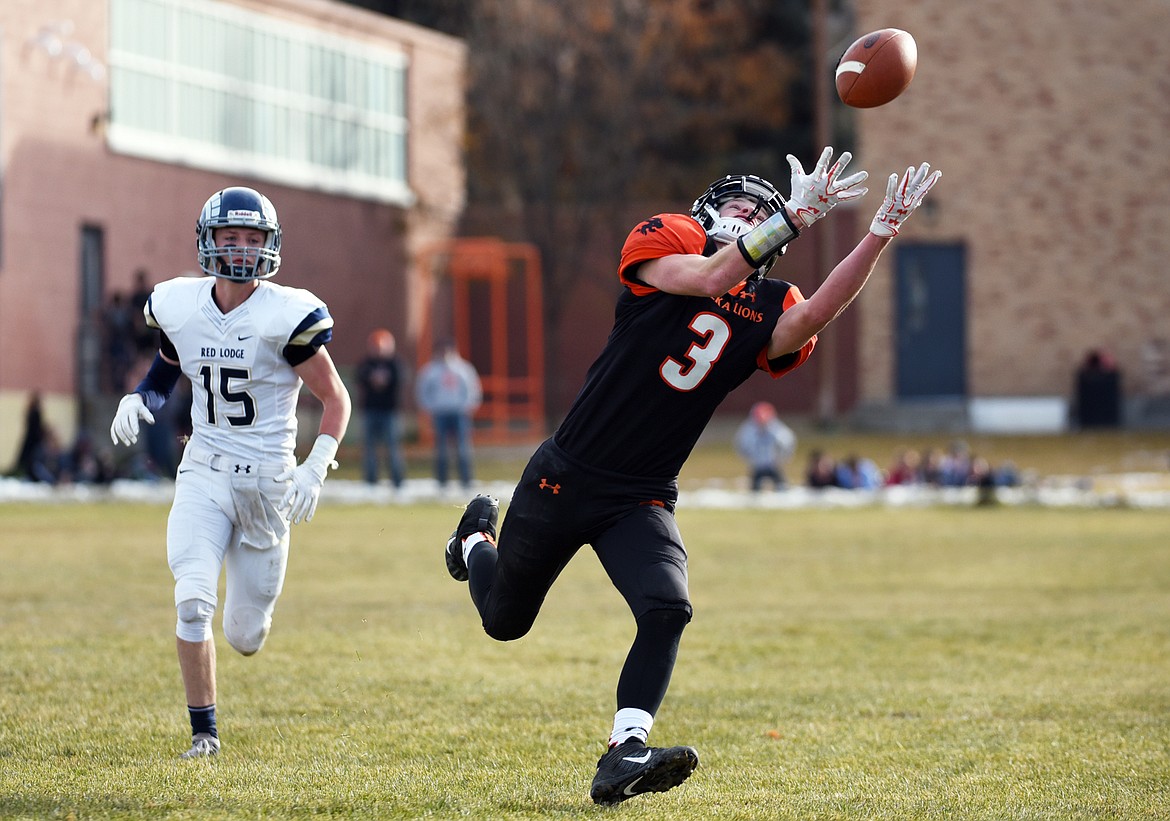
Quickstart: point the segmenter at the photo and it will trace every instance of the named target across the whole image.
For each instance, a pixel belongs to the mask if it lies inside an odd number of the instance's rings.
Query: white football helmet
[[[751,217],[761,212],[765,218],[777,213],[784,205],[784,201],[775,187],[765,179],[754,175],[729,175],[711,184],[693,204],[691,214],[703,227],[708,235],[719,244],[729,244],[753,227],[738,219],[719,216],[719,207],[729,200],[740,197],[756,200],[757,206]]]
[[[229,187],[215,193],[204,204],[196,225],[198,260],[200,267],[205,274],[225,278],[234,282],[245,282],[256,279],[266,279],[276,274],[281,263],[280,250],[282,234],[275,208],[267,198],[253,189],[245,187]],[[216,247],[213,234],[215,229],[229,226],[256,229],[266,232],[266,241],[262,247]],[[230,258],[244,256],[245,265],[233,265]]]
[[[778,212],[784,205],[784,201],[776,188],[768,181],[756,175],[729,175],[712,183],[694,203],[690,214],[702,226],[709,237],[719,245],[731,244],[755,226],[742,219],[720,216],[719,208],[729,200],[740,197],[754,200],[757,204],[749,219],[761,213],[765,219]],[[761,278],[785,249],[783,247],[756,272]]]

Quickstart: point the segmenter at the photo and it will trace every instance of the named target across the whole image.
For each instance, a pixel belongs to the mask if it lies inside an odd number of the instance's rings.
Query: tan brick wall
[[[1170,45],[1170,5],[1163,0],[1033,0],[1029,2],[929,0],[901,3],[856,0],[856,35],[885,26],[905,29],[915,36],[919,50],[918,72],[908,92],[889,106],[857,112],[857,162],[879,180],[922,159],[943,170],[944,177],[930,196],[938,208],[933,220],[920,212],[908,223],[900,242],[963,242],[967,249],[967,371],[970,396],[1069,394],[1073,370],[1088,348],[1107,347],[1123,367],[1127,393],[1145,390],[1141,351],[1153,336],[1170,337]],[[855,309],[862,313],[862,398],[880,404],[893,394],[892,253],[887,253]],[[875,185],[864,207],[876,208],[882,187]]]

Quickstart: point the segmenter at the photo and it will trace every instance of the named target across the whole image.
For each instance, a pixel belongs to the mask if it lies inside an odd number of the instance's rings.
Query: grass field
[[[1133,472],[1159,472],[1165,474],[1170,485],[1170,430],[1100,430],[1051,435],[996,435],[974,434],[960,436],[936,433],[899,434],[826,430],[794,421],[799,443],[789,469],[794,482],[801,483],[809,452],[819,449],[839,459],[855,453],[873,459],[880,468],[889,466],[900,449],[946,448],[953,439],[962,438],[975,454],[983,456],[996,465],[1013,461],[1023,474],[1035,477],[1072,476],[1092,477]],[[738,418],[721,418],[712,423],[681,473],[682,487],[693,487],[714,481],[725,482],[742,481],[746,471],[731,445]],[[511,448],[481,448],[476,465],[476,476],[491,481],[515,481],[533,449],[530,445]],[[360,479],[360,441],[355,437],[342,448],[340,477]],[[413,443],[407,449],[410,477],[431,477],[430,450]]]
[[[569,566],[530,636],[502,645],[483,636],[463,587],[448,579],[438,552],[460,509],[436,504],[398,507],[327,506],[294,533],[293,554],[273,633],[262,654],[242,659],[223,642],[217,620],[222,755],[214,761],[177,762],[189,733],[174,653],[172,592],[163,543],[166,507],[113,503],[90,505],[0,504],[0,818],[343,818],[1126,819],[1170,817],[1170,511],[999,509],[728,511],[684,510],[678,515],[690,550],[695,618],[684,637],[675,677],[651,740],[696,745],[703,765],[683,787],[609,808],[594,807],[586,793],[612,717],[615,680],[633,632],[623,605],[587,549]]]

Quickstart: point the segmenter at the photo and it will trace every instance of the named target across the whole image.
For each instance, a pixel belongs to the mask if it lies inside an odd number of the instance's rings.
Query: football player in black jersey
[[[886,195],[867,233],[807,300],[794,284],[765,276],[787,244],[838,204],[865,195],[866,172],[842,176],[851,156],[847,151],[834,163],[827,147],[810,173],[790,154],[791,190],[786,202],[768,181],[753,175],[729,176],[714,183],[695,201],[690,214],[660,214],[633,228],[622,250],[618,274],[623,287],[610,336],[558,430],[532,456],[518,484],[497,538],[498,501],[484,495],[472,499],[445,548],[446,565],[453,578],[470,581],[470,594],[489,636],[505,642],[527,634],[552,584],[581,546],[590,544],[636,619],[636,636],[618,680],[616,712],[607,750],[600,759],[590,793],[596,804],[613,804],[640,793],[665,791],[683,782],[699,764],[693,747],[646,747],[654,716],[666,694],[683,630],[693,614],[688,592],[686,551],[674,517],[678,474],[705,426],[725,396],[759,369],[777,378],[799,367],[812,352],[818,334],[856,298],[885,248],[941,175],[925,163],[889,177]]]

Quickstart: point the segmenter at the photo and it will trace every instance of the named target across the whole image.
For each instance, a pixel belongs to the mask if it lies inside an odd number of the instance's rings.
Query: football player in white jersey
[[[113,440],[129,446],[137,441],[140,420],[151,424],[182,374],[192,383],[192,434],[179,467],[167,531],[168,562],[175,578],[177,650],[192,728],[192,746],[181,758],[217,755],[220,748],[216,718],[216,658],[212,632],[220,572],[227,567],[222,629],[231,646],[245,656],[262,648],[284,580],[289,548],[289,523],[312,520],[325,477],[349,422],[351,400],[324,345],[331,340],[333,321],[324,303],[308,291],[268,282],[280,267],[281,230],[273,203],[252,188],[230,187],[211,195],[197,221],[198,262],[206,277],[180,277],[156,285],[144,309],[147,324],[161,331],[161,347],[143,381],[121,400],[110,431]],[[297,399],[302,382],[323,404],[319,433],[308,457],[298,467],[295,457]]]

